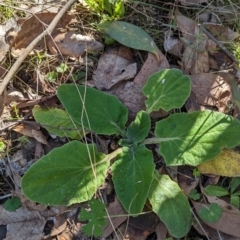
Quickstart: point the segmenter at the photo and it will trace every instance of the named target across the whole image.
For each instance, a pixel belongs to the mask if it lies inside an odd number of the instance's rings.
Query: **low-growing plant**
[[[85,2],[93,12],[94,12],[101,17],[102,21],[109,21],[118,19],[124,16],[125,12],[125,9],[123,0],[85,0]]]
[[[61,147],[54,149],[30,167],[22,179],[22,191],[30,200],[49,205],[69,205],[91,200],[99,187],[104,183],[107,170],[111,168],[114,187],[118,198],[129,215],[136,216],[141,213],[147,200],[151,203],[152,209],[165,224],[172,236],[179,238],[185,236],[191,225],[192,216],[188,199],[176,183],[167,175],[158,173],[155,167],[152,151],[146,147],[150,144],[159,144],[158,152],[162,155],[167,166],[189,165],[196,166],[217,156],[223,148],[231,148],[237,145],[240,141],[239,131],[240,123],[237,119],[221,113],[212,111],[199,111],[188,113],[177,113],[155,123],[154,129],[154,136],[148,138],[151,127],[150,113],[161,109],[168,111],[175,108],[181,108],[190,94],[191,88],[190,78],[177,69],[166,69],[155,73],[149,77],[141,92],[148,98],[145,102],[146,111],[140,111],[130,125],[126,126],[128,119],[128,110],[116,97],[89,87],[72,84],[59,86],[57,91],[59,99],[66,110],[58,109],[42,109],[37,105],[33,110],[34,118],[51,132],[60,136],[66,136],[75,140],[69,142]],[[91,134],[114,135],[119,137],[119,148],[109,154],[105,154],[98,151],[96,144],[89,144],[85,138],[86,131]],[[100,214],[94,214],[93,228]],[[57,119],[52,118],[57,115]]]

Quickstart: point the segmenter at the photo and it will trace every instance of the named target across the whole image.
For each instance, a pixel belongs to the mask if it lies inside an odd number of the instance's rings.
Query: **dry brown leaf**
[[[168,229],[167,229],[165,224],[164,223],[160,221],[156,227],[155,230],[155,232],[157,236],[157,240],[165,240],[167,237]]]
[[[116,234],[118,234],[114,236],[113,240],[129,240],[133,239],[140,240],[145,240],[150,234],[150,232],[138,229],[129,225],[125,222],[117,229]]]
[[[198,165],[198,170],[203,174],[213,174],[223,176],[231,177],[235,177],[240,176],[240,154],[231,149],[224,149],[215,159]]]
[[[20,124],[12,129],[14,130],[14,131],[22,134],[23,135],[30,137],[33,137],[32,130],[33,128],[37,128],[35,129],[38,130],[41,128],[38,126],[26,124]]]
[[[43,236],[43,230],[45,222],[45,220],[35,211],[30,211],[27,209],[22,207],[18,209],[14,212],[10,212],[4,209],[4,208],[1,204],[0,207],[0,225],[7,225],[7,234],[6,239],[19,239],[40,240]]]
[[[173,37],[173,31],[170,29],[165,32],[164,33],[164,44],[163,42],[164,50],[167,52],[169,52],[174,55],[180,57],[182,52],[183,45],[181,41],[177,38]]]
[[[126,80],[132,79],[136,74],[137,68],[136,63],[134,63],[133,57],[132,53],[130,49],[124,46],[112,46],[114,47],[109,47],[105,52],[99,59],[97,68],[94,72],[93,78],[94,84],[99,90],[108,90],[121,81]]]
[[[33,40],[45,30],[47,25],[49,25],[53,19],[56,15],[56,13],[40,13],[35,15],[34,15],[26,20],[24,19],[20,19],[19,22],[21,22],[21,30],[17,33],[15,38],[12,44],[12,52],[13,56],[18,57]],[[55,29],[64,28],[73,20],[74,16],[65,14],[58,23]],[[36,49],[41,50],[45,48],[45,44],[46,39],[42,39],[35,48]]]
[[[153,53],[148,53],[148,56],[142,67],[137,75],[134,80],[134,83],[138,84],[141,88],[145,85],[149,76],[156,72],[161,70],[162,69],[170,68],[169,64],[165,56],[159,51],[159,57],[157,58],[161,59],[159,61]]]
[[[218,221],[219,222],[213,223],[206,222],[204,223],[211,227],[225,233],[235,237],[239,237],[240,235],[240,227],[239,229],[240,223],[240,216],[239,218],[240,213],[239,211],[235,211],[231,210],[223,209],[222,216]],[[203,204],[193,201],[192,202],[197,212],[198,215],[200,210],[202,206],[207,206],[209,205],[205,203]]]
[[[111,219],[108,218],[106,219],[107,225],[104,229],[103,231],[102,238],[106,238],[107,237],[118,227],[127,219],[127,214],[116,196],[114,202],[109,203],[108,208],[107,206],[107,211],[109,215]],[[111,217],[112,216],[117,216],[115,217]],[[121,216],[121,217],[118,216],[122,215]]]
[[[213,106],[217,107],[220,112],[225,112],[228,108],[229,104],[231,100],[231,92],[229,84],[219,75],[210,73],[202,73],[200,74],[194,75],[190,75],[190,76],[192,83],[192,90],[195,95],[197,99],[199,104],[203,106]]]
[[[39,142],[43,144],[48,145],[47,139],[46,138],[44,134],[43,136],[43,133],[39,130],[32,129],[32,134],[35,139]]]
[[[218,39],[220,41],[232,41],[240,35],[238,33],[233,31],[229,28],[223,25],[211,23],[206,23],[205,22],[204,27],[210,31],[212,35]]]
[[[56,35],[55,36],[47,41],[47,44],[48,48],[52,54],[56,55],[61,54],[66,56],[79,58],[81,56],[87,51],[88,52],[99,52],[103,50],[104,49],[104,45],[93,38],[88,36],[80,35],[82,34],[77,34],[72,31],[68,31],[70,32],[54,34]]]
[[[183,38],[192,43],[195,41],[195,37],[194,34],[196,26],[196,24],[193,20],[182,15],[176,15],[177,23],[179,30],[182,32]]]
[[[197,221],[193,221],[192,223],[193,227],[197,230],[198,233],[204,236],[207,236],[209,239],[214,240],[220,240],[220,236],[222,240],[240,240],[240,238],[236,238],[231,236],[230,235],[216,230],[210,227],[203,222],[199,219],[198,220],[200,224],[199,225]],[[203,231],[204,228],[204,233]]]

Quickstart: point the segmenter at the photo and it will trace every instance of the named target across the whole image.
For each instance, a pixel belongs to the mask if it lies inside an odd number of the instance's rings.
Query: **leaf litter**
[[[86,35],[75,34],[75,31],[65,29],[75,18],[70,15],[65,15],[61,20],[52,34],[51,38],[47,37],[47,46],[42,40],[34,50],[41,51],[47,49],[51,54],[64,56],[70,59],[78,59],[84,56],[85,52],[103,52],[102,56],[94,63],[91,77],[87,79],[90,84],[91,78],[95,87],[101,90],[115,95],[127,106],[130,113],[130,117],[134,118],[137,112],[145,109],[144,101],[146,100],[141,90],[148,77],[155,72],[170,67],[168,58],[158,49],[162,47],[155,43],[147,33],[145,41],[140,41],[141,33],[136,32],[134,39],[130,33],[135,27],[121,22],[110,23],[100,26],[113,38],[130,48],[119,45],[105,49],[103,44]],[[190,75],[192,86],[192,94],[186,106],[187,111],[202,109],[215,109],[224,113],[228,112],[233,99],[233,90],[228,80],[232,75],[231,69],[228,73],[217,74],[223,68],[219,66],[226,62],[226,56],[220,64],[216,52],[227,55],[216,48],[217,44],[204,33],[200,29],[197,22],[176,12],[176,20],[179,33],[178,37],[172,29],[165,31],[165,39],[163,44],[165,51],[177,56],[178,67]],[[33,39],[35,39],[52,20],[57,12],[41,12],[18,21],[18,25],[12,20],[1,26],[0,31],[1,46],[0,51],[0,60],[3,64],[9,50],[14,57],[19,57]],[[30,239],[29,231],[34,231],[36,235],[32,239],[42,239],[44,226],[48,217],[39,217],[39,213],[45,213],[46,209],[28,210],[24,205],[14,213],[7,212],[0,204],[2,216],[2,224],[8,224],[8,238],[13,236],[19,239]],[[238,162],[238,154],[234,151],[224,150],[215,160],[199,165],[199,171],[207,177],[207,173],[223,176],[235,177],[239,175]],[[46,127],[47,131],[37,129],[32,125],[20,124],[12,130],[37,141],[32,145],[35,151],[38,145],[45,153],[49,151],[43,145],[48,145],[52,148],[62,144],[67,134],[62,134],[62,139],[56,138],[56,142],[52,146],[51,128]],[[32,112],[31,107],[39,103],[44,97],[30,99],[29,95],[24,94],[24,98],[29,100],[23,104],[19,97],[12,101],[9,89],[1,95],[0,115],[3,111],[2,119],[9,120],[10,115],[6,116],[4,112],[9,108],[13,111],[14,107],[9,104],[16,100],[19,108],[14,110],[16,114],[26,112],[26,116]],[[238,210],[229,211],[223,208],[223,214],[218,222],[214,224],[207,223],[208,231],[216,229],[226,234],[237,237],[240,235],[236,227],[239,223]],[[219,41],[231,41],[239,35],[223,24],[219,25],[207,21],[204,15],[199,15],[202,24]],[[131,225],[121,225],[123,233],[127,227],[128,234],[136,239],[145,239],[152,231],[147,230],[147,226],[143,226],[139,229]],[[61,219],[56,216],[60,212],[57,207],[51,214],[58,223],[54,225],[55,230],[49,236],[60,234],[68,227],[66,220],[71,218],[60,213]],[[190,184],[186,184],[188,177],[192,178],[192,173],[183,173],[187,178],[177,179],[186,194],[197,187],[199,181],[194,181]],[[23,168],[28,165],[32,156],[23,162],[24,154],[19,150],[19,156],[10,156],[13,163],[21,163]],[[136,52],[130,47],[149,52],[140,65],[136,62]],[[152,114],[152,118],[157,119],[167,116],[169,112],[159,111]],[[70,79],[66,78],[41,89],[53,88],[53,93],[57,86]],[[179,1],[184,5],[189,6],[207,1]],[[206,205],[201,202],[192,202],[198,215],[200,206]],[[103,237],[108,237],[115,229],[105,228]],[[119,227],[126,217],[116,222],[113,218],[114,228]],[[42,82],[46,83],[46,70],[41,70]],[[209,203],[216,202],[221,206],[220,199],[215,198],[215,200],[208,198]],[[17,226],[12,221],[4,220],[8,215],[10,219],[15,219]],[[122,209],[117,199],[112,202]],[[116,209],[109,204],[109,213]],[[58,118],[58,114],[54,112],[53,121]],[[13,231],[21,227],[23,231],[19,232]],[[125,214],[120,209],[116,214]],[[62,124],[56,128],[66,128]],[[35,152],[35,162],[39,158]],[[226,219],[232,220],[226,225]],[[59,103],[53,102],[54,108]],[[81,68],[81,64],[77,64],[77,68]],[[219,20],[224,20],[221,14]],[[130,29],[128,33],[124,27]],[[119,36],[119,29],[121,29],[121,36]],[[233,115],[237,115],[235,108]],[[61,226],[63,230],[56,230]],[[223,12],[223,7],[218,9]],[[229,164],[226,168],[226,160]],[[70,67],[72,62],[68,61]],[[190,104],[193,108],[187,107]],[[61,28],[67,32],[62,32]],[[218,19],[214,21],[219,23]],[[15,172],[15,180],[17,175]]]

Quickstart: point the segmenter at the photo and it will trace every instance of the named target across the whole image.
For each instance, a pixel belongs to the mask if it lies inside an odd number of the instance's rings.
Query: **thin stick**
[[[237,59],[224,45],[220,42],[205,28],[200,24],[198,24],[198,26],[207,36],[208,37],[220,47],[229,57],[230,58],[236,63],[238,64],[238,60]]]
[[[12,78],[15,73],[18,69],[24,60],[32,50],[37,43],[46,35],[51,33],[53,31],[57,24],[65,13],[71,6],[76,0],[69,0],[64,6],[58,13],[46,29],[46,30],[42,32],[39,36],[32,41],[13,65],[3,80],[0,86],[0,96]]]

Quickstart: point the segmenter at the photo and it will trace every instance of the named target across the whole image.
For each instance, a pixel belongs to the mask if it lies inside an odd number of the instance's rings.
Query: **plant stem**
[[[162,138],[152,137],[154,138],[149,138],[145,139],[142,143],[142,145],[155,144],[159,144],[161,142],[165,140]]]

